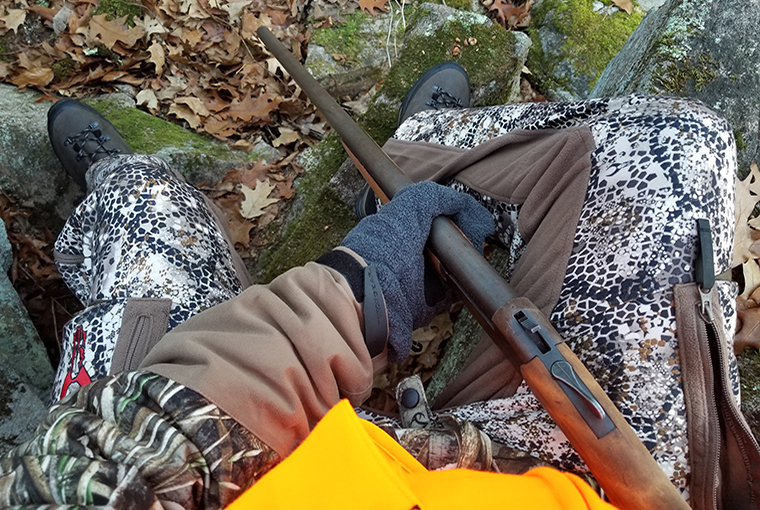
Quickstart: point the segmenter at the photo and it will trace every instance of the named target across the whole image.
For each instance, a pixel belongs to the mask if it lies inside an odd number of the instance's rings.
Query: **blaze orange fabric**
[[[396,442],[378,427],[357,417],[348,401],[343,400],[329,411],[306,439],[292,454],[255,484],[228,508],[234,510],[259,509],[300,509],[304,508],[410,510],[416,506],[421,510],[476,508],[563,510],[610,510],[615,508],[604,502],[578,477],[548,468],[537,468],[523,475],[498,474],[459,469],[446,471],[429,472]]]

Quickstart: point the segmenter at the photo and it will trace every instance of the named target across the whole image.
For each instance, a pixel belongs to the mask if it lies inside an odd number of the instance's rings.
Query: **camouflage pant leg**
[[[396,133],[397,138],[469,148],[516,129],[559,129],[586,124],[590,129],[597,148],[591,154],[591,173],[559,299],[550,318],[559,332],[608,393],[666,473],[682,491],[687,492],[689,466],[686,415],[676,335],[673,285],[693,281],[697,239],[696,218],[709,218],[712,224],[716,275],[729,268],[733,228],[733,187],[736,165],[733,135],[726,121],[696,101],[669,98],[632,96],[573,103],[507,105],[501,107],[421,113],[407,120]],[[543,460],[566,469],[584,473],[585,465],[524,383],[513,397],[466,405],[450,410],[458,418],[472,422],[496,440],[525,451],[536,452]],[[735,320],[735,283],[717,282],[726,339],[732,339]],[[498,223],[500,214],[510,217],[499,224],[512,225],[520,210],[510,204],[497,204],[482,195],[483,204],[491,208]],[[518,257],[523,243],[513,232],[500,232],[501,241]],[[734,394],[738,397],[738,376],[732,350],[729,346],[729,369]]]
[[[120,334],[125,310],[130,300],[151,298],[169,300],[166,324],[150,326],[169,331],[198,312],[231,298],[241,292],[241,282],[233,266],[231,251],[201,194],[176,176],[164,161],[150,156],[128,155],[102,160],[91,167],[89,174],[93,190],[72,214],[56,242],[56,262],[64,279],[86,308],[65,325],[61,359],[53,388],[52,402],[62,398],[67,392],[107,375],[111,366],[116,341]]]

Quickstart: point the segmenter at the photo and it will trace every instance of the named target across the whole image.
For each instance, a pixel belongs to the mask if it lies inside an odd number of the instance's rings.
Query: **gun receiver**
[[[430,249],[440,263],[443,273],[493,340],[520,371],[525,381],[585,462],[613,504],[624,510],[689,509],[687,504],[611,401],[581,362],[564,342],[548,320],[530,301],[517,295],[498,273],[447,218],[439,217],[433,223],[428,242]],[[256,34],[316,106],[342,138],[349,154],[379,197],[388,199],[412,182],[370,137],[348,115],[268,29],[261,27]]]

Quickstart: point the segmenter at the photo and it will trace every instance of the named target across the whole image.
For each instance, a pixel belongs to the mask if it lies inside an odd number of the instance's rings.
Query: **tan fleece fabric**
[[[589,127],[580,127],[556,130],[517,130],[468,150],[421,142],[412,142],[390,139],[384,148],[401,169],[415,181],[432,180],[439,182],[453,178],[473,189],[501,201],[522,205],[517,226],[520,234],[528,245],[514,269],[511,284],[518,294],[528,298],[548,316],[557,304],[572,248],[574,236],[587,188],[591,164],[590,155],[595,146]],[[447,407],[508,395],[514,391],[520,378],[498,348],[485,335],[459,375],[434,403],[435,407]]]
[[[141,368],[163,375],[196,391],[216,404],[283,457],[290,453],[305,437],[321,417],[342,398],[347,398],[356,406],[370,395],[373,375],[372,363],[362,335],[361,310],[344,278],[336,271],[315,263],[290,270],[267,285],[252,286],[235,298],[196,315],[164,336],[143,361]]]

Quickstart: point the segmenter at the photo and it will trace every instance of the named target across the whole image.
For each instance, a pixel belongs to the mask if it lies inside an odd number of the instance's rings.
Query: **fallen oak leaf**
[[[49,101],[53,103],[57,102],[59,99],[48,94],[46,94],[34,100],[34,103],[40,103],[45,101]]]
[[[218,91],[214,90],[209,90],[204,93],[198,96],[203,100],[205,108],[214,113],[218,113],[228,107],[230,103],[224,99],[220,96]]]
[[[249,91],[248,94],[242,101],[236,100],[232,102],[227,112],[233,120],[237,120],[249,123],[260,123],[265,124],[269,122],[269,113],[277,109],[282,100],[276,97],[272,97],[267,93],[262,93],[258,98],[251,98]]]
[[[163,47],[161,43],[156,41],[147,49],[151,56],[148,61],[154,64],[156,71],[156,75],[159,76],[163,73],[165,65],[165,53]]]
[[[158,107],[158,99],[157,99],[154,91],[150,89],[144,89],[139,92],[136,96],[136,101],[137,105],[142,106],[142,105],[147,106],[151,110],[156,110]]]
[[[278,147],[282,145],[288,145],[301,139],[299,133],[291,129],[285,128],[279,128],[280,135],[271,142],[274,147]]]
[[[293,186],[293,176],[288,176],[284,181],[276,183],[276,191],[277,195],[286,200],[291,198],[294,194],[295,190]]]
[[[247,249],[250,243],[250,231],[255,225],[250,221],[242,217],[239,211],[239,204],[240,202],[238,194],[232,194],[215,200],[226,217],[228,228],[233,244],[238,244]]]
[[[251,141],[244,139],[240,139],[229,145],[236,150],[243,150],[241,151],[249,152],[253,149],[254,145]]]
[[[188,122],[188,123],[192,129],[197,129],[202,123],[200,117],[193,112],[188,106],[181,104],[177,104],[175,103],[170,106],[168,114],[175,116]]]
[[[18,33],[18,29],[24,22],[26,18],[27,11],[23,9],[8,9],[5,15],[0,16],[0,21],[4,24],[5,28],[14,32],[14,33]]]
[[[756,259],[750,259],[743,263],[742,268],[744,280],[744,290],[739,297],[746,300],[760,287],[760,266]]]
[[[277,204],[275,204],[265,209],[263,214],[257,218],[257,227],[260,229],[270,224],[277,216],[279,212],[279,208]]]
[[[218,115],[213,115],[204,119],[203,130],[215,137],[221,140],[225,140],[230,136],[236,133],[241,126],[237,123],[231,121],[227,119],[223,119]]]
[[[168,32],[160,20],[155,19],[151,18],[146,14],[141,21],[138,17],[133,19],[134,25],[142,27],[148,37],[153,34],[165,34]]]
[[[52,22],[56,15],[59,11],[57,9],[39,6],[31,6],[28,10],[33,12],[39,15],[43,20]]]
[[[232,2],[221,6],[221,9],[227,12],[229,16],[229,20],[232,25],[239,21],[241,12],[246,6],[250,4],[250,0],[245,0],[238,2]]]
[[[178,97],[174,99],[175,104],[176,103],[187,105],[192,111],[195,114],[201,117],[207,117],[211,115],[211,113],[206,107],[203,101],[196,97]]]
[[[748,348],[760,348],[760,320],[760,307],[752,307],[737,311],[738,318],[737,331],[734,337],[734,350],[737,354]]]
[[[267,198],[274,188],[270,183],[268,178],[264,181],[259,181],[253,190],[247,186],[241,184],[240,189],[245,197],[240,207],[241,215],[245,218],[252,219],[260,216],[264,214],[264,208],[277,202],[278,199]]]
[[[82,33],[86,36],[90,43],[102,42],[108,49],[113,49],[117,42],[124,44],[128,48],[133,47],[145,34],[145,30],[140,26],[131,27],[126,26],[125,21],[127,16],[110,21],[106,19],[106,14],[93,16],[86,27],[82,27],[77,30],[77,33]]]
[[[497,18],[504,27],[510,29],[527,26],[530,22],[530,9],[534,0],[529,0],[521,5],[515,5],[509,0],[495,0],[489,8],[489,12],[494,11]]]
[[[29,86],[43,87],[48,85],[54,78],[54,72],[49,68],[40,68],[42,69],[25,70],[9,81],[21,89],[23,89]]]
[[[620,9],[624,11],[628,14],[632,14],[633,10],[633,5],[631,1],[632,0],[612,0],[612,3]]]
[[[12,67],[10,63],[5,63],[7,62],[0,61],[0,79],[6,79],[10,76]]]
[[[225,183],[229,182],[237,185],[241,184],[246,186],[251,189],[254,189],[259,181],[266,178],[267,174],[272,170],[274,165],[264,163],[262,159],[258,158],[256,162],[252,164],[246,164],[230,169],[220,182]]]
[[[361,10],[370,15],[375,16],[378,14],[374,11],[387,12],[387,5],[389,0],[359,0],[358,4]]]

